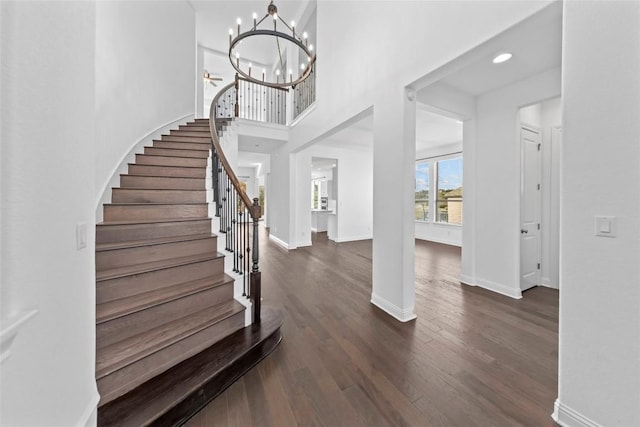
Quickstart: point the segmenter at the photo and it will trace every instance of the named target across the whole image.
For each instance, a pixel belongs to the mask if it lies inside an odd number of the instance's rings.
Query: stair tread
[[[99,226],[110,226],[131,225],[146,224],[165,223],[180,222],[197,221],[201,221],[210,220],[210,217],[190,218],[186,218],[182,217],[180,218],[170,218],[141,220],[104,221],[96,225]],[[204,190],[174,190],[177,191],[206,191]],[[134,188],[141,190],[151,190],[149,189],[144,189]],[[158,190],[156,189],[150,189],[153,190]],[[174,191],[173,189],[168,189]]]
[[[177,149],[192,150],[209,151],[211,148],[211,143],[204,142],[198,141],[182,141],[160,140],[153,140],[154,144],[156,142],[170,143],[177,144],[198,144],[204,147],[188,148],[166,147],[149,147],[152,148],[156,148]],[[172,135],[169,137],[192,138],[205,138],[207,137],[184,136],[176,135]]]
[[[96,323],[98,324],[142,310],[157,305],[165,303],[212,288],[226,284],[235,280],[226,274],[224,274],[220,277],[208,277],[173,285],[131,296],[103,303],[96,306]]]
[[[162,150],[166,150],[183,151],[208,151],[208,149],[204,150],[196,148],[185,148],[165,147],[158,147],[148,146],[144,148],[146,148]],[[163,141],[166,142],[170,142],[168,141]],[[179,143],[181,142],[176,142]]]
[[[155,188],[133,187],[115,187],[114,190],[118,190],[118,191],[122,190],[127,191],[131,190],[142,191],[178,191],[199,192],[204,192],[209,191],[205,188],[201,189],[184,189],[162,188]]]
[[[148,178],[153,178],[174,179],[189,179],[200,180],[204,180],[207,178],[205,177],[179,177],[167,176],[149,175],[145,175],[131,174],[123,173],[125,174],[120,174],[121,178],[123,176],[135,177]],[[123,187],[126,188],[130,188],[128,187]]]
[[[96,271],[96,281],[98,282],[111,279],[139,274],[147,272],[189,264],[203,261],[216,259],[224,256],[223,254],[217,253],[206,253],[182,257],[175,258],[168,260],[163,260],[136,264],[127,266],[108,269]]]
[[[167,323],[158,327],[137,335],[115,343],[99,350],[96,355],[96,380],[102,378],[151,354],[155,353],[216,323],[242,311],[246,308],[234,300],[230,300]]]
[[[185,235],[152,239],[138,240],[116,243],[111,243],[95,244],[96,252],[118,249],[127,248],[147,246],[162,244],[190,241],[217,237],[215,234],[210,233],[206,234],[201,234]]]
[[[144,166],[142,167],[148,166],[153,167],[172,168],[193,169],[202,169],[205,168],[200,166],[196,166],[168,165],[164,165],[146,164],[132,163],[128,163],[128,166]]]
[[[192,157],[173,155],[162,154],[146,153],[136,153],[137,156],[146,156],[167,157],[174,157],[190,159],[207,159],[204,157]],[[188,151],[198,151],[196,150],[185,150]],[[157,147],[147,147],[150,148],[159,148]],[[178,154],[180,153],[175,153]]]
[[[181,202],[177,203],[159,202],[117,202],[115,203],[105,203],[104,206],[135,206],[139,205],[150,206],[162,206],[166,205],[170,206],[183,205],[208,205],[208,202]],[[194,190],[197,191],[205,191],[203,190]]]

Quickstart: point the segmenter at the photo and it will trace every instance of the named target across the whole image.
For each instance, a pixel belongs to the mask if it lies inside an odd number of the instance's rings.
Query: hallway
[[[460,248],[416,240],[416,321],[400,323],[369,303],[371,292],[371,240],[338,244],[328,240],[325,233],[313,234],[313,246],[288,252],[271,243],[263,231],[261,238],[261,258],[264,305],[282,305],[286,314],[282,330],[283,340],[278,349],[212,402],[187,424],[191,427],[216,426],[291,426],[295,425],[356,426],[427,426],[554,426],[550,416],[557,393],[558,291],[540,287],[529,290],[519,301],[480,289],[461,285],[457,280],[460,269]]]

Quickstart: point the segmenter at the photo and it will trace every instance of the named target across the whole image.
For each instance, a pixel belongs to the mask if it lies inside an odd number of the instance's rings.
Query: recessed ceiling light
[[[493,58],[492,62],[495,64],[503,63],[511,59],[513,55],[511,53],[505,52],[499,54]]]

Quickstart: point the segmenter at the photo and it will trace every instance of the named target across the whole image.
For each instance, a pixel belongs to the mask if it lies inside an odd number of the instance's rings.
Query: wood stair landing
[[[224,254],[217,253],[217,236],[213,234],[206,188],[211,142],[208,120],[197,120],[165,135],[136,156],[136,162],[129,165],[128,173],[121,175],[120,187],[112,190],[112,202],[103,206],[104,221],[96,226],[96,379],[101,399],[98,406],[98,425],[138,426],[147,424],[170,425],[176,420],[185,420],[276,347],[280,340],[281,313],[272,312],[258,325],[245,326],[246,307],[234,299],[234,278],[224,272]]]
[[[152,426],[165,427],[182,425],[191,417],[265,357],[275,350],[281,340],[280,328],[284,317],[282,311],[268,306],[262,306],[262,323],[249,326],[238,331],[143,384],[122,397],[112,401],[100,408],[98,422],[100,426],[109,427],[113,426],[124,427]]]

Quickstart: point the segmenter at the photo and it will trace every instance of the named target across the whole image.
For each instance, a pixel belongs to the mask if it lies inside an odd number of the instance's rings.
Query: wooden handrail
[[[237,84],[233,82],[224,87],[214,98],[211,104],[209,119],[209,124],[212,140],[216,153],[232,184],[236,191],[239,195],[248,212],[250,213],[253,220],[256,221],[261,217],[261,209],[259,205],[254,205],[253,203],[242,188],[238,179],[234,171],[228,161],[222,149],[218,135],[215,117],[217,104],[222,95],[232,88]]]

